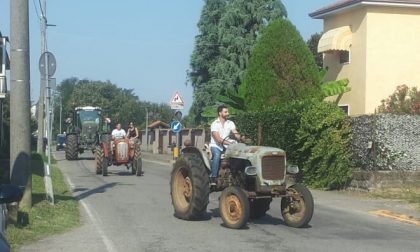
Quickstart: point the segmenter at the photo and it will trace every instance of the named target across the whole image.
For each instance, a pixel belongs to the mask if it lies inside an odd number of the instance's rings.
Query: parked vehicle
[[[0,251],[5,252],[9,252],[10,250],[10,245],[6,239],[5,237],[5,233],[7,218],[7,208],[6,204],[14,202],[19,202],[23,196],[23,192],[21,188],[17,186],[8,184],[3,184],[5,185],[0,185],[0,226],[1,224],[0,231]]]
[[[66,143],[66,138],[65,134],[58,134],[57,136],[57,140],[56,151],[63,150],[65,149]]]
[[[249,218],[258,218],[264,216],[269,209],[273,197],[281,197],[281,212],[286,225],[294,227],[304,227],[309,223],[312,217],[314,208],[313,198],[310,191],[303,184],[293,183],[287,180],[286,173],[296,174],[299,170],[297,166],[286,166],[286,152],[278,148],[259,146],[248,146],[244,143],[230,144],[225,152],[221,162],[216,186],[210,187],[209,179],[210,169],[210,158],[204,151],[190,146],[183,149],[182,153],[173,166],[170,185],[171,196],[176,218],[188,220],[201,218],[208,205],[210,192],[222,191],[219,201],[219,209],[223,222],[226,227],[237,229],[241,228],[247,223]]]

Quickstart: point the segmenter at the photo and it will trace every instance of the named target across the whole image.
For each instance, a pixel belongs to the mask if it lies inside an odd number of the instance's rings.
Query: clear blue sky
[[[161,1],[141,0],[111,1],[87,0],[55,1],[47,0],[47,12],[48,22],[58,26],[48,28],[48,48],[57,58],[57,71],[55,77],[58,83],[69,77],[85,78],[93,80],[109,80],[120,87],[134,90],[141,100],[168,103],[175,91],[179,90],[183,96],[186,103],[184,114],[188,112],[192,102],[192,89],[190,85],[186,85],[186,72],[189,67],[189,61],[194,45],[194,39],[198,32],[197,25],[204,2],[200,0],[165,0]],[[322,31],[322,21],[309,18],[307,14],[336,0],[283,0],[289,14],[289,18],[296,26],[306,41],[312,33]],[[36,101],[39,96],[39,78],[38,61],[40,54],[40,28],[35,6],[39,9],[38,0],[29,0],[30,12],[31,86],[31,100]],[[9,15],[10,11],[9,0],[0,0],[0,31],[5,35],[9,35]]]

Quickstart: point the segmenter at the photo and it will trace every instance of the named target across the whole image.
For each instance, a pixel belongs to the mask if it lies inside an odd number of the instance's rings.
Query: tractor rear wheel
[[[239,187],[233,186],[229,186],[222,191],[219,202],[219,209],[224,225],[229,228],[235,229],[239,229],[245,226],[249,219],[250,213],[250,209],[249,200],[247,195],[244,190]]]
[[[67,161],[68,160],[77,160],[78,156],[78,150],[77,135],[75,134],[70,134],[68,135],[67,136],[67,141],[65,151]]]
[[[175,163],[171,175],[171,179],[170,183],[172,203],[174,208],[174,215],[178,218],[188,220],[199,219],[205,213],[209,200],[210,187],[209,186],[209,175],[205,166],[201,158],[195,154],[188,153],[180,156]]]
[[[263,198],[259,199],[255,199],[251,201],[250,202],[250,217],[251,219],[255,219],[263,217],[270,208],[270,204],[272,200],[271,198]]]
[[[104,150],[103,148],[98,146],[95,151],[95,156],[96,170],[96,174],[101,174],[104,164],[107,165],[106,159],[104,154]]]
[[[143,174],[142,167],[142,163],[141,150],[139,145],[137,145],[135,151],[134,157],[132,165],[132,174],[138,176],[142,176]]]

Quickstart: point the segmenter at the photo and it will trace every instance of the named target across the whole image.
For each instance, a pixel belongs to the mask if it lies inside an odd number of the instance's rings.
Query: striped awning
[[[352,41],[352,33],[350,27],[351,26],[344,26],[338,28],[332,29],[324,33],[319,41],[318,46],[318,52],[321,53],[330,51],[341,50],[345,50],[349,52]]]

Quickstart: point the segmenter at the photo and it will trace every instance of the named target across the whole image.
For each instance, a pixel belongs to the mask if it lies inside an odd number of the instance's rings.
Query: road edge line
[[[93,224],[95,228],[100,236],[108,252],[117,252],[113,243],[106,235],[102,228],[101,229],[100,224],[94,213],[91,210],[86,202],[82,199],[79,200],[79,201],[88,216],[88,217]],[[72,190],[76,187],[65,173],[63,173],[65,177],[66,181]]]
[[[376,210],[372,211],[369,211],[369,213],[375,215],[383,217],[389,218],[402,222],[412,224],[418,226],[420,226],[420,219],[417,219],[414,217],[402,214],[397,213],[387,210]]]

